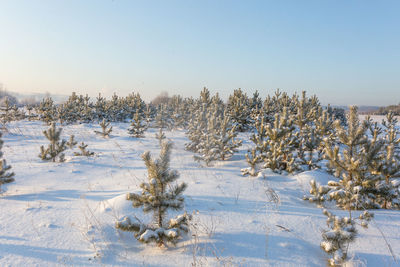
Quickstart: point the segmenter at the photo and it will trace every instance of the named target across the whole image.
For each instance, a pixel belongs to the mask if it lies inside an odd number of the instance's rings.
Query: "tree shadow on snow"
[[[40,200],[54,202],[62,202],[74,200],[79,199],[88,199],[98,201],[106,200],[117,196],[121,194],[121,192],[117,190],[103,191],[104,190],[96,191],[91,191],[69,190],[54,190],[52,191],[43,191],[35,193],[26,194],[10,195],[3,197],[3,199],[15,200],[20,201],[36,201]]]
[[[69,249],[62,249],[45,247],[41,247],[29,245],[25,245],[5,244],[0,243],[0,254],[12,254],[17,255],[28,258],[36,258],[48,262],[59,263],[72,261],[73,265],[82,265],[84,266],[88,264],[88,251],[75,250]]]

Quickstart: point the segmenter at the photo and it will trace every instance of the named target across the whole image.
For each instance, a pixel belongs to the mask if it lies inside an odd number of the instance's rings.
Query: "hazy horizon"
[[[380,106],[400,103],[400,18],[398,14],[400,1],[245,1],[104,1],[30,1],[26,0],[0,1],[0,38],[0,81],[8,91],[22,93],[30,92],[69,95],[74,91],[80,94],[88,94],[93,97],[100,93],[108,97],[115,92],[122,96],[137,91],[147,102],[165,90],[170,95],[197,96],[204,86],[214,93],[218,92],[224,100],[236,88],[242,88],[249,96],[257,89],[262,97],[272,93],[278,88],[291,94],[305,90],[310,95],[316,94],[323,104],[344,105],[367,105]]]

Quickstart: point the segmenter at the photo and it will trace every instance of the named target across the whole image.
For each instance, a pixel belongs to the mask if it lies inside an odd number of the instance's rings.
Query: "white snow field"
[[[265,171],[264,178],[242,177],[240,169],[247,167],[244,154],[251,145],[246,133],[240,136],[244,142],[239,152],[226,162],[217,162],[211,167],[203,167],[193,160],[193,153],[184,150],[184,144],[188,141],[183,131],[166,131],[166,137],[175,143],[172,155],[171,168],[180,171],[178,182],[184,181],[189,185],[185,193],[185,210],[193,215],[191,233],[174,247],[160,247],[139,243],[131,233],[116,230],[114,226],[116,221],[126,215],[134,216],[147,223],[152,215],[143,215],[141,209],[134,209],[124,196],[129,192],[140,192],[139,184],[146,179],[146,168],[140,156],[145,150],[150,150],[153,156],[158,156],[158,141],[154,136],[157,130],[149,128],[144,139],[130,138],[127,133],[128,123],[114,123],[111,138],[105,139],[92,132],[100,127],[96,124],[83,124],[64,126],[63,138],[68,139],[70,134],[74,134],[77,141],[88,143],[88,150],[96,152],[96,157],[74,157],[71,150],[66,151],[67,161],[63,163],[44,162],[38,156],[40,146],[48,143],[41,131],[49,128],[41,122],[20,121],[7,124],[8,132],[4,132],[4,157],[15,173],[15,182],[2,186],[0,221],[0,266],[232,266],[325,266],[327,256],[320,248],[322,230],[326,228],[326,218],[319,207],[301,199],[309,191],[309,180],[314,179],[320,182],[325,182],[333,177],[321,171],[310,171],[291,176],[284,176]],[[375,217],[367,230],[359,227],[358,239],[349,246],[350,266],[400,266],[400,212],[393,210],[374,210]],[[328,204],[328,209],[336,214],[347,214]]]

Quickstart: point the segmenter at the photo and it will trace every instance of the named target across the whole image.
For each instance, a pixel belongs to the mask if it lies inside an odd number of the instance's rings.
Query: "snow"
[[[327,255],[320,249],[322,229],[326,229],[326,218],[318,206],[301,198],[310,191],[310,181],[314,179],[318,184],[327,184],[328,180],[337,181],[335,177],[318,170],[309,171],[294,175],[280,175],[264,169],[258,177],[242,177],[240,170],[248,167],[244,155],[251,146],[246,132],[238,136],[245,141],[239,152],[228,161],[215,163],[208,168],[193,160],[193,153],[184,150],[184,145],[188,140],[183,131],[165,131],[166,137],[175,143],[171,157],[171,168],[179,171],[180,177],[177,182],[186,182],[189,186],[184,193],[186,211],[193,216],[189,235],[181,240],[176,246],[161,247],[144,245],[134,238],[133,233],[116,230],[115,223],[125,217],[143,223],[149,223],[152,219],[152,213],[143,214],[141,209],[132,208],[132,201],[126,201],[126,193],[140,193],[140,184],[146,180],[147,171],[140,155],[149,149],[155,157],[159,151],[158,142],[153,135],[159,130],[149,129],[145,134],[145,138],[132,138],[126,133],[130,123],[114,123],[110,139],[94,134],[97,124],[81,124],[65,126],[62,135],[67,141],[72,133],[78,142],[85,142],[89,151],[95,152],[95,157],[74,157],[71,150],[66,151],[67,162],[61,163],[43,162],[38,156],[41,145],[46,145],[47,141],[41,131],[49,128],[41,122],[20,121],[8,123],[8,132],[4,132],[4,157],[16,174],[14,183],[2,185],[0,221],[0,266],[59,266],[63,265],[84,266],[189,266],[194,265],[217,266],[225,265],[264,266],[322,266],[326,265]],[[358,226],[359,237],[349,246],[349,256],[353,264],[400,266],[400,212],[392,210],[373,210],[375,215],[367,229]],[[327,209],[339,216],[347,216],[346,211],[338,210],[332,205],[327,205]],[[174,218],[185,211],[167,213],[167,220]],[[354,216],[358,216],[361,212],[352,211]]]
[[[158,236],[158,235],[155,231],[148,229],[140,236],[140,238],[139,239],[145,242],[149,242],[148,241],[153,238],[157,238]]]

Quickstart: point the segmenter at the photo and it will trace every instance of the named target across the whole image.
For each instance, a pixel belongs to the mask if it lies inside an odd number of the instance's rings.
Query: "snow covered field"
[[[316,205],[302,200],[302,196],[308,193],[310,180],[315,179],[323,183],[334,178],[321,171],[311,171],[292,176],[282,176],[266,171],[263,178],[242,177],[239,169],[248,167],[243,155],[251,145],[247,135],[242,133],[243,145],[230,161],[214,163],[213,167],[203,167],[192,159],[193,153],[184,150],[184,144],[188,141],[183,131],[167,131],[165,136],[174,142],[171,167],[180,171],[180,180],[188,184],[185,195],[185,210],[193,215],[192,230],[188,237],[175,247],[160,248],[139,243],[130,233],[117,231],[114,226],[117,219],[129,214],[145,219],[141,210],[132,208],[131,202],[124,199],[127,192],[140,192],[139,185],[146,177],[146,169],[140,155],[149,149],[156,157],[159,151],[158,142],[154,136],[157,130],[149,129],[146,133],[146,138],[138,139],[129,137],[127,133],[128,123],[113,123],[112,138],[105,139],[92,132],[100,127],[94,124],[84,124],[65,126],[62,135],[65,140],[73,133],[78,142],[85,141],[90,151],[96,152],[96,157],[73,157],[71,149],[66,152],[67,162],[61,163],[44,162],[38,156],[40,146],[48,143],[41,131],[49,128],[41,122],[20,121],[9,123],[8,133],[4,133],[4,157],[16,173],[15,182],[2,186],[0,221],[0,266],[61,266],[65,265],[84,266],[264,266],[325,266],[327,256],[319,247],[322,229],[326,229],[325,217]],[[359,236],[349,249],[352,265],[357,266],[400,266],[400,211],[374,210],[375,217],[368,229],[359,228]],[[332,206],[328,208],[336,214],[346,214]]]

